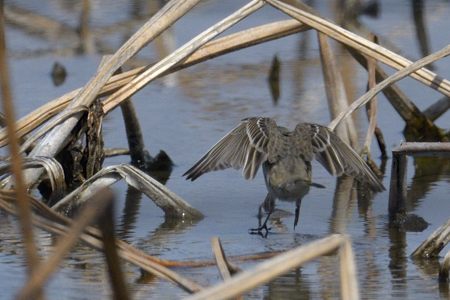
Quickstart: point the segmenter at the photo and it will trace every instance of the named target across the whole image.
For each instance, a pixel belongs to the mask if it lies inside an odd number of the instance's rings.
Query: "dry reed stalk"
[[[201,219],[203,214],[194,208],[181,198],[166,187],[150,176],[137,168],[130,165],[122,164],[123,165],[109,166],[104,168],[84,182],[83,184],[58,202],[51,208],[57,211],[66,211],[68,207],[77,206],[83,203],[99,190],[112,184],[122,179],[148,196],[159,207],[164,211],[166,216],[174,216],[182,218]]]
[[[393,52],[355,34],[317,16],[277,0],[266,0],[266,2],[297,20],[323,33],[344,44],[356,49],[361,52],[398,70],[409,66],[412,62]],[[450,96],[450,82],[427,69],[422,66],[414,71],[410,76],[447,96]]]
[[[27,151],[32,146],[37,142],[37,140],[46,134],[54,128],[73,116],[82,112],[88,112],[88,108],[85,106],[79,106],[75,107],[66,109],[48,122],[41,127],[35,132],[34,132],[32,136],[29,136],[26,140],[22,145],[20,151],[23,153]]]
[[[217,267],[221,276],[223,280],[227,280],[231,278],[231,274],[227,264],[226,258],[221,244],[219,238],[215,237],[214,236],[211,240],[211,244],[213,252]]]
[[[104,148],[104,153],[105,157],[111,157],[124,155],[128,155],[130,154],[130,150],[126,148]]]
[[[416,258],[425,258],[438,257],[439,253],[450,241],[450,218],[446,223],[442,225],[438,228],[418,247],[414,251],[411,255],[411,257]]]
[[[295,20],[287,20],[266,24],[229,35],[209,42],[195,52],[184,62],[172,68],[161,76],[165,75],[218,56],[240,49],[283,37],[287,35],[307,30],[309,27]],[[66,107],[81,90],[80,88],[70,92],[41,106],[34,111],[28,114],[17,121],[17,134],[21,138],[54,116]],[[116,75],[112,76],[108,82],[101,90],[99,95],[104,96],[124,86],[150,66],[144,66]],[[6,134],[5,130],[0,130],[0,147],[7,145],[6,140]],[[112,107],[107,102],[103,104],[105,112],[112,110]]]
[[[357,276],[355,260],[350,240],[346,239],[343,243],[340,248],[340,259],[341,293],[341,299],[359,299],[359,294]]]
[[[393,150],[400,152],[406,155],[411,155],[418,154],[422,155],[426,154],[431,155],[447,155],[450,151],[450,142],[403,142],[400,146]]]
[[[232,277],[230,276],[242,270],[236,266],[235,266],[228,261],[225,254],[219,238],[214,236],[211,240],[211,244],[216,264],[218,268],[220,274],[223,280],[227,280]]]
[[[80,106],[90,106],[97,97],[101,89],[107,82],[116,70],[124,64],[127,60],[133,56],[143,47],[176,21],[200,1],[198,0],[191,0],[179,1],[173,0],[168,3],[133,35],[111,58],[97,73],[71,102],[69,108]],[[65,142],[70,135],[72,130],[78,122],[83,113],[79,113],[68,119],[63,123],[53,128],[38,144],[28,156],[42,156],[53,157],[58,153]],[[36,170],[25,173],[26,183],[31,184],[38,180],[42,170]]]
[[[369,101],[376,95],[386,87],[403,78],[409,75],[413,72],[427,65],[432,62],[436,61],[450,54],[450,45],[449,45],[438,51],[415,62],[401,70],[396,72],[381,82],[377,84],[374,88],[370,90],[351,104],[347,111],[342,113],[329,124],[329,128],[333,129],[344,119],[357,109]]]
[[[37,290],[41,289],[50,277],[56,270],[60,263],[77,242],[87,226],[94,222],[100,214],[104,213],[105,208],[110,204],[113,198],[111,191],[104,190],[101,192],[96,194],[94,198],[89,201],[79,214],[76,219],[73,220],[71,225],[64,234],[60,236],[55,246],[53,252],[47,260],[40,263],[33,272],[31,277],[21,289],[16,298],[17,299],[30,299],[35,294]]]
[[[331,119],[337,117],[340,112],[344,111],[348,106],[348,101],[341,75],[338,69],[333,52],[328,42],[328,37],[322,33],[318,32],[319,49],[320,51],[321,63],[329,109],[330,109]],[[338,135],[348,144],[357,149],[357,135],[355,129],[355,125],[352,118],[348,118],[339,126],[335,130]]]
[[[370,148],[372,141],[372,136],[374,135],[377,124],[377,99],[375,95],[372,100],[367,104],[367,113],[369,121],[369,125],[367,131],[363,147],[363,151],[367,154],[368,160],[371,157],[370,152]],[[368,90],[373,89],[376,85],[376,61],[371,58],[368,58]]]
[[[5,35],[4,6],[4,2],[1,0],[0,3],[0,80],[3,109],[5,116],[7,136],[11,158],[11,169],[13,176],[16,195],[15,205],[17,206],[22,237],[24,241],[28,276],[31,276],[39,262],[39,258],[33,235],[31,219],[31,210],[29,202],[27,200],[27,191],[22,172],[22,157],[19,150],[19,139],[16,133],[15,115],[10,86],[9,73],[6,50],[7,51]],[[36,292],[36,298],[40,299],[43,295],[41,289]]]
[[[249,270],[243,271],[232,277],[227,281],[218,284],[186,298],[190,300],[211,299],[219,300],[220,299],[227,299],[238,296],[287,272],[311,260],[330,253],[337,250],[347,239],[341,235],[332,235],[330,236],[310,243],[306,245],[295,248],[257,265]]]
[[[60,163],[54,158],[49,158],[39,157],[37,158],[24,158],[22,166],[23,169],[32,168],[44,168],[50,184],[52,190],[52,194],[55,195],[61,196],[66,190],[65,178],[64,171]],[[10,173],[10,162],[6,161],[0,163],[0,176]],[[0,180],[0,185],[4,184],[4,182]]]

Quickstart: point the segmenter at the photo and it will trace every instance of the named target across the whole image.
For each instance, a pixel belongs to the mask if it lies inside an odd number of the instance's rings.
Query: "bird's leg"
[[[297,200],[296,203],[295,217],[294,222],[294,230],[298,223],[300,210],[301,200],[302,200],[301,198]]]
[[[275,202],[275,200],[270,193],[268,193],[263,203],[259,206],[258,215],[258,228],[255,228],[249,229],[249,233],[252,234],[258,234],[264,237],[267,237],[269,230],[272,229],[267,227],[267,223],[270,217],[270,216],[274,210]],[[264,209],[267,213],[267,215],[265,220],[261,226],[261,221],[263,213],[262,210]],[[265,232],[263,235],[263,230],[265,230]]]

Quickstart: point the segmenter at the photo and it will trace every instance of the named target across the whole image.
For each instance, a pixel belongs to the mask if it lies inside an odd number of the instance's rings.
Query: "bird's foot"
[[[249,229],[249,234],[255,235],[256,233],[264,238],[266,238],[268,234],[271,229],[271,227],[267,227],[267,223],[266,222],[261,226],[260,226],[257,228],[253,228]]]

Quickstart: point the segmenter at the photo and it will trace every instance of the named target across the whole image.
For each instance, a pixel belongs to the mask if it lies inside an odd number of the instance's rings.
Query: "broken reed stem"
[[[412,63],[412,62],[397,54],[334,24],[324,19],[280,1],[278,0],[266,0],[266,2],[295,19],[310,26],[315,29],[323,33],[344,44],[356,49],[361,52],[398,70],[405,68]],[[413,71],[411,76],[428,86],[450,97],[450,82],[427,69],[422,66]]]
[[[283,37],[291,34],[309,29],[309,27],[295,20],[285,20],[266,24],[225,36],[209,42],[196,51],[184,62],[175,66],[160,76],[160,77],[215,57],[240,49]],[[58,98],[48,102],[17,121],[17,133],[21,138],[64,109],[81,90],[80,88],[64,95]],[[150,66],[144,66],[116,75],[112,76],[104,87],[100,91],[99,96],[104,96],[124,86]],[[7,145],[6,138],[6,132],[0,129],[0,147]],[[106,114],[114,108],[104,101],[104,110]]]
[[[236,266],[235,266],[228,261],[219,238],[214,236],[211,240],[211,244],[216,264],[223,280],[226,280],[232,277],[230,276],[240,271],[242,270]]]
[[[238,296],[287,272],[309,261],[337,250],[346,239],[341,235],[333,235],[308,244],[288,251],[273,258],[263,262],[248,270],[243,271],[232,277],[228,280],[224,282],[208,288],[200,292],[186,298],[190,300],[211,299],[219,300],[220,299],[227,299]]]
[[[217,267],[221,276],[223,280],[227,280],[231,278],[231,274],[229,269],[228,268],[227,263],[223,249],[219,238],[215,237],[214,236],[211,240],[211,244],[213,252]]]
[[[450,262],[450,250],[445,256],[442,263],[440,267],[439,274],[439,281],[442,282],[448,282],[449,280]]]
[[[407,174],[407,156],[400,152],[395,149],[392,152],[392,160],[391,173],[389,193],[389,202],[388,206],[389,218],[391,222],[396,220],[397,216],[405,213],[406,212]]]
[[[427,258],[438,257],[439,253],[450,241],[450,218],[447,222],[438,228],[418,247],[414,251],[411,255],[412,258]]]
[[[127,139],[129,152],[132,165],[137,166],[142,169],[146,167],[146,163],[147,161],[145,145],[139,120],[133,103],[131,97],[122,102],[120,106],[121,111],[125,128]],[[122,73],[121,67],[118,71],[118,73]]]
[[[450,97],[446,96],[445,96],[440,99],[431,105],[423,112],[424,114],[429,120],[434,121],[444,114],[445,113],[450,109]]]
[[[7,52],[5,34],[4,9],[4,1],[0,0],[0,75],[1,93],[3,105],[3,110],[5,115],[7,136],[11,158],[11,168],[14,180],[15,195],[16,197],[15,205],[17,206],[22,237],[24,241],[27,265],[27,272],[30,277],[39,262],[37,250],[34,240],[31,219],[31,210],[29,202],[27,200],[27,192],[23,177],[22,168],[22,159],[19,148],[19,141],[16,132],[15,116],[10,87],[8,63],[7,60]],[[41,291],[37,291],[36,296],[41,299],[42,296]]]
[[[76,243],[84,232],[85,228],[96,220],[100,214],[104,213],[105,209],[110,203],[113,197],[111,191],[105,189],[94,196],[86,205],[64,234],[60,236],[54,248],[53,252],[46,261],[42,261],[33,272],[32,275],[20,291],[16,299],[31,299],[34,294],[44,285],[57,268],[60,263]]]
[[[147,84],[186,58],[202,46],[219,34],[243,19],[263,6],[264,2],[261,0],[253,0],[226,18],[222,20],[213,26],[207,29],[157,63],[132,80],[125,86],[114,93],[106,99],[113,108],[117,106],[142,88]]]
[[[173,0],[168,3],[133,35],[111,58],[86,85],[72,101],[69,107],[72,108],[78,106],[90,106],[97,97],[101,89],[107,82],[116,70],[120,67],[130,58],[136,54],[139,50],[156,37],[199,2],[199,0],[189,0],[181,1]],[[44,156],[53,157],[58,153],[73,129],[83,114],[79,113],[68,119],[63,123],[53,128],[38,144],[31,152],[29,156]],[[38,169],[25,173],[25,177],[28,184],[32,184],[37,181],[42,171]]]
[[[415,62],[401,70],[396,72],[378,84],[372,89],[359,98],[351,104],[347,111],[343,112],[329,124],[329,128],[334,129],[341,121],[347,117],[357,109],[368,102],[376,95],[386,87],[403,78],[407,76],[413,72],[427,65],[432,62],[436,61],[450,54],[450,45],[448,45],[440,50]]]
[[[55,204],[52,209],[56,211],[64,211],[71,207],[76,207],[84,202],[97,192],[99,188],[105,187],[123,179],[130,185],[138,189],[145,194],[159,207],[163,210],[166,216],[171,217],[198,219],[203,218],[203,214],[170,190],[165,186],[144,172],[133,166],[125,164],[105,167],[85,181],[83,184]]]
[[[384,138],[384,136],[380,128],[379,127],[375,127],[375,132],[374,132],[376,137],[379,148],[381,152],[381,158],[386,159],[387,159],[388,155],[387,156],[386,144]]]

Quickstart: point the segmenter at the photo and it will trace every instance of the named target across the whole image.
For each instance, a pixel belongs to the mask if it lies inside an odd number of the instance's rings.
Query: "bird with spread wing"
[[[242,169],[243,175],[246,179],[253,179],[262,163],[263,171],[268,193],[264,203],[274,203],[275,199],[292,200],[296,201],[294,229],[298,222],[301,200],[308,193],[310,186],[315,185],[312,181],[311,170],[311,162],[314,158],[321,163],[330,174],[338,176],[344,174],[355,177],[357,180],[367,182],[373,191],[378,192],[384,190],[383,184],[359,155],[328,128],[320,125],[309,123],[299,123],[292,132],[284,127],[278,126],[273,119],[265,117],[250,117],[242,120],[240,124],[222,138],[196,163],[184,175],[189,180],[193,181],[207,172],[229,168]],[[268,205],[269,210],[264,224],[253,231],[259,233],[264,229],[268,231],[266,224],[275,205]]]

